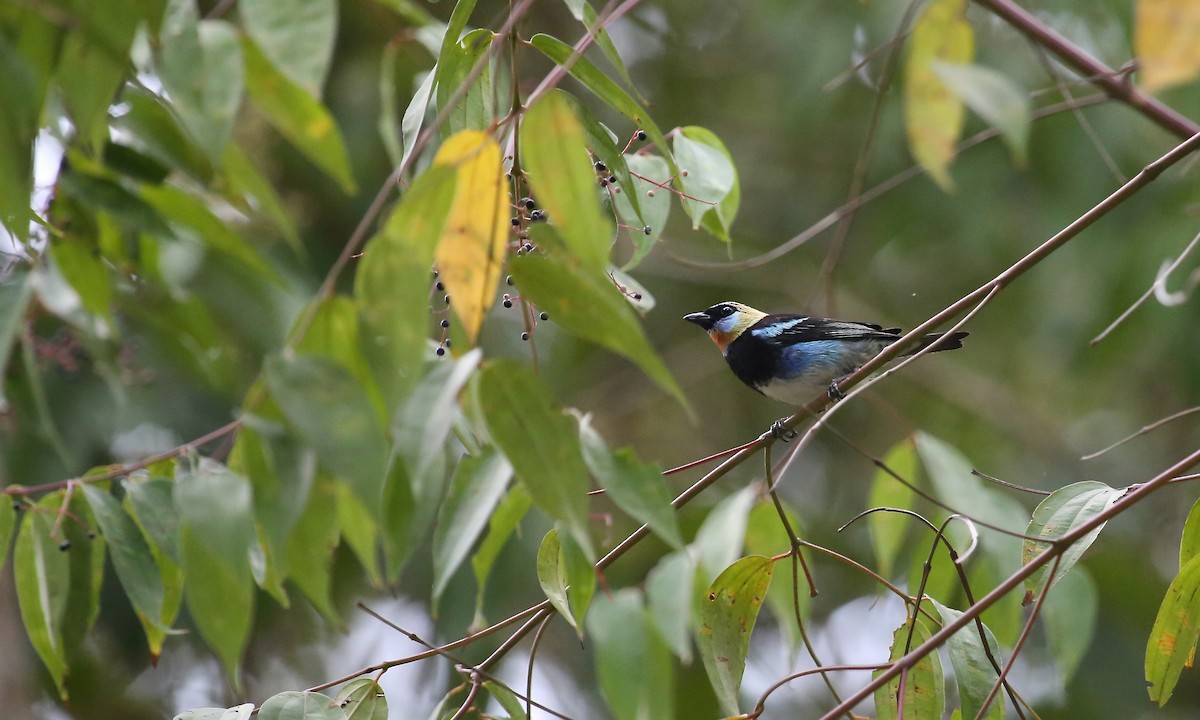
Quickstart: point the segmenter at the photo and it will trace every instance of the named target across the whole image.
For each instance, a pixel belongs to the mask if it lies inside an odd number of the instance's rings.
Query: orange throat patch
[[[737,337],[737,333],[725,333],[711,329],[709,332],[710,337],[717,346],[723,355],[727,352],[728,345]]]

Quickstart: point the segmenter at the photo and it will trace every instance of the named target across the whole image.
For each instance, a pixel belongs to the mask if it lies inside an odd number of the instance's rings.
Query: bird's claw
[[[770,434],[779,441],[788,442],[797,437],[797,433],[794,429],[790,428],[783,424],[786,418],[781,418],[773,423],[770,428]]]
[[[827,393],[830,400],[836,403],[846,397],[845,393],[839,388],[837,378],[828,385]]]

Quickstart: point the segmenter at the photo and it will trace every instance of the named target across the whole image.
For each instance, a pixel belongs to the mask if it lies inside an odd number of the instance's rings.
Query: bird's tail
[[[958,349],[963,346],[962,340],[970,334],[968,332],[960,331],[949,335],[948,338],[946,333],[932,333],[927,335],[922,338],[920,344],[914,349],[905,354],[910,355],[920,352],[941,339],[945,337],[931,352],[938,352],[948,350]]]

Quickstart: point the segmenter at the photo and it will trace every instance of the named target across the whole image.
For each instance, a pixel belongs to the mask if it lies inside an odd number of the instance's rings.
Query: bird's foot
[[[844,379],[845,375],[843,378],[839,378],[832,381],[828,387],[827,392],[829,399],[836,403],[846,397],[845,393],[839,388],[838,384],[839,380]]]
[[[788,427],[783,424],[786,418],[781,418],[773,423],[770,428],[771,435],[781,442],[788,442],[797,437],[797,432],[793,429]]]

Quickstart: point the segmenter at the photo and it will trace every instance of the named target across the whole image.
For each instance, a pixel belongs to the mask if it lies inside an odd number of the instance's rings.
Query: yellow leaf
[[[450,212],[437,245],[436,260],[440,279],[445,285],[453,308],[472,344],[476,339],[484,316],[493,303],[506,248],[511,210],[500,146],[489,134],[465,129],[447,139],[434,158],[434,165],[452,165],[456,167],[457,184]]]
[[[905,71],[905,110],[908,139],[912,154],[944,191],[953,190],[953,182],[948,173],[964,123],[965,109],[962,100],[945,85],[934,69],[935,62],[966,64],[972,61],[974,54],[973,30],[965,17],[965,0],[933,0],[925,9],[913,28]]]
[[[1136,13],[1135,50],[1139,63],[1141,88],[1147,92],[1153,92],[1194,79],[1200,72],[1200,4],[1194,0],[1139,0]]]

